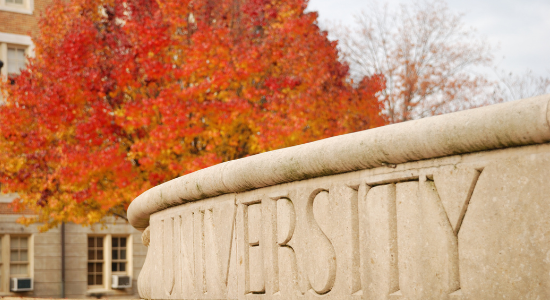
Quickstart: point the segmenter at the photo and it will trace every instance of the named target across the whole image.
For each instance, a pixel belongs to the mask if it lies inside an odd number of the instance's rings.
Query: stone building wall
[[[108,219],[104,226],[98,224],[91,227],[83,227],[79,225],[70,223],[65,225],[65,282],[62,281],[62,234],[60,226],[43,233],[39,232],[38,228],[39,224],[34,224],[27,227],[15,222],[21,215],[16,215],[11,214],[0,214],[0,246],[0,296],[58,298],[83,298],[99,296],[105,296],[111,298],[137,298],[137,279],[145,259],[146,250],[141,241],[141,233],[130,226],[123,220]],[[111,284],[110,271],[102,270],[103,276],[101,286],[89,286],[88,281],[88,252],[89,248],[88,237],[100,237],[104,239],[111,237],[123,237],[127,238],[128,255],[126,261],[127,266],[124,274],[132,276],[132,288],[126,289],[112,289]],[[21,275],[12,275],[11,268],[13,264],[11,254],[13,247],[7,246],[8,240],[21,237],[26,238],[28,255],[26,262],[28,273]],[[9,279],[13,277],[33,278],[34,290],[29,292],[10,292]],[[104,248],[104,256],[103,263],[106,268],[110,268],[108,259],[111,248]]]

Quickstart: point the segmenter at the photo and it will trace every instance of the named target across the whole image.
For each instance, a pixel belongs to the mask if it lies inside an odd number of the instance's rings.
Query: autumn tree
[[[355,16],[355,26],[332,25],[331,30],[340,41],[343,59],[350,64],[354,76],[360,78],[374,74],[384,74],[386,84],[379,96],[384,105],[384,112],[389,122],[394,123],[474,107],[485,103],[495,84],[479,73],[476,68],[490,65],[492,58],[490,46],[471,29],[465,26],[462,14],[453,13],[444,1],[436,0],[403,4],[396,10],[391,10],[387,6],[381,6],[372,0],[370,9]]]
[[[34,38],[36,55],[11,85],[4,83],[2,89],[6,103],[0,107],[0,179],[4,192],[17,192],[21,198],[15,202],[16,208],[30,207],[39,215],[23,222],[44,221],[44,230],[64,221],[88,224],[100,221],[106,215],[124,216],[125,209],[132,199],[148,188],[174,178],[214,164],[266,151],[381,125],[380,106],[375,94],[383,88],[383,77],[371,74],[351,85],[347,65],[339,62],[336,47],[317,26],[317,14],[304,12],[308,1],[250,0],[192,0],[180,1],[126,0],[83,0],[65,1],[57,0],[47,11],[40,22],[40,34]]]

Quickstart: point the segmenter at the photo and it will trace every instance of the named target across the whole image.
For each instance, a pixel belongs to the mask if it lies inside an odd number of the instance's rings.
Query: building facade
[[[15,214],[10,205],[16,195],[0,194],[0,296],[70,298],[96,298],[100,297],[117,298],[130,298],[137,297],[137,278],[145,259],[146,248],[141,241],[141,233],[133,228],[125,220],[108,219],[104,225],[85,227],[75,224],[67,224],[43,233],[38,231],[39,224],[26,227],[15,222],[21,215],[33,213],[28,211]],[[18,74],[25,66],[27,56],[33,56],[33,45],[32,36],[38,32],[38,17],[52,1],[48,0],[0,0],[0,59],[4,65],[0,72],[2,80]],[[13,285],[16,281],[23,283],[19,292]]]
[[[144,262],[147,249],[141,242],[141,232],[134,229],[124,220],[109,219],[104,226],[99,224],[89,227],[69,223],[43,233],[38,231],[39,223],[27,227],[16,222],[21,215],[14,214],[5,196],[0,206],[0,296],[55,298],[137,298],[137,278]],[[13,279],[31,279],[32,291],[14,291]],[[121,284],[121,278],[129,279],[130,288],[126,283]],[[114,285],[118,279],[118,286]]]
[[[8,76],[12,74],[17,74],[25,65],[25,56],[33,56],[33,45],[31,35],[37,33],[38,27],[37,28],[38,17],[52,0],[0,0],[0,60],[5,64],[0,73],[4,76]]]

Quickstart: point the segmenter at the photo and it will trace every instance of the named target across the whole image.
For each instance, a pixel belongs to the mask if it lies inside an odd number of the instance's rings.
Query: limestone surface
[[[550,299],[550,94],[498,105],[374,129],[262,154],[222,164],[187,175],[158,186],[139,196],[130,206],[129,218],[133,226],[145,231],[143,240],[149,244],[147,258],[138,281],[140,296],[150,299],[493,299]]]

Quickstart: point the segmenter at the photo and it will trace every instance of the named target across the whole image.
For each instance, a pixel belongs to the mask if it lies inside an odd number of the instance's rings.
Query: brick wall
[[[24,209],[24,210],[19,212],[15,212],[11,204],[12,203],[0,203],[0,215],[33,215],[36,213],[32,210],[28,209]]]
[[[33,15],[30,15],[12,12],[0,11],[0,32],[34,36],[38,31],[38,18],[49,4],[53,1],[51,0],[34,0],[34,8]]]

